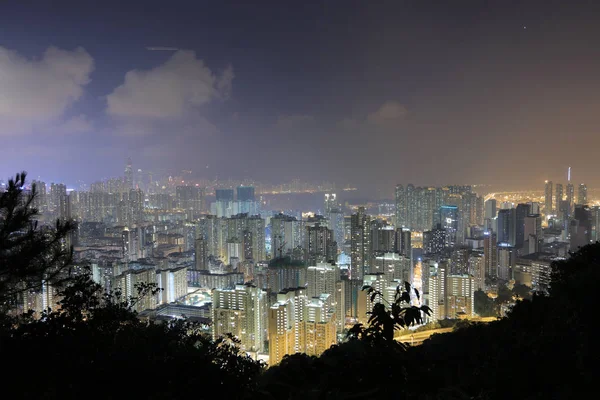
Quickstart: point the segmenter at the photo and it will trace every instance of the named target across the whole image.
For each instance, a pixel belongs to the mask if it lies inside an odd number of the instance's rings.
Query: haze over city
[[[322,1],[297,4],[281,2],[145,2],[143,7],[129,2],[108,2],[90,11],[88,3],[68,2],[5,2],[0,13],[0,132],[4,147],[0,167],[4,174],[27,168],[32,177],[74,184],[122,175],[126,158],[131,157],[135,168],[175,175],[185,168],[198,178],[251,179],[272,183],[287,182],[295,178],[311,182],[326,180],[391,197],[394,184],[411,182],[428,185],[485,183],[511,189],[542,188],[544,179],[565,180],[567,166],[572,166],[574,180],[595,188],[600,182],[592,161],[600,144],[598,103],[600,55],[595,42],[599,35],[597,3],[549,1],[457,2]]]

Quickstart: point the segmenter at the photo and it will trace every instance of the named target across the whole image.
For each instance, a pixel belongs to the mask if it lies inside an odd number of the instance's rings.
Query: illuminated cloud
[[[49,47],[40,58],[27,58],[13,51],[0,46],[0,135],[27,133],[42,124],[50,125],[59,124],[65,113],[84,93],[84,88],[90,81],[90,75],[94,68],[94,60],[84,49],[80,47],[72,51]]]
[[[218,76],[207,67],[202,60],[196,58],[195,52],[179,50],[172,55],[164,64],[149,70],[133,70],[126,73],[124,83],[107,96],[107,113],[112,116],[123,118],[141,118],[166,119],[183,117],[185,113],[208,103],[215,99],[227,99],[231,90],[231,84],[234,77],[233,69],[229,67]]]
[[[400,121],[403,120],[408,113],[407,109],[401,104],[397,102],[393,101],[388,101],[382,105],[379,109],[372,113],[367,116],[367,121],[378,126],[387,127]]]

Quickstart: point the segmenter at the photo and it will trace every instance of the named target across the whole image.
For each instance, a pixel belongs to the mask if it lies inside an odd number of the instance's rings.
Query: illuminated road
[[[396,338],[396,340],[405,343],[413,345],[420,345],[424,340],[429,339],[431,335],[435,334],[439,334],[452,332],[453,328],[442,328],[440,329],[436,329],[425,331],[408,334],[403,335]]]
[[[398,341],[409,344],[414,345],[418,345],[422,344],[425,340],[430,338],[430,336],[437,333],[438,334],[448,333],[453,331],[453,327],[449,328],[443,328],[413,333],[408,333],[394,338]],[[483,318],[474,318],[469,321],[473,322],[488,323],[498,320],[496,317],[485,317]]]

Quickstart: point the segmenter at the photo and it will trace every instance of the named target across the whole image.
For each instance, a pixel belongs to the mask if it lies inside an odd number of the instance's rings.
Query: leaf
[[[405,283],[405,290],[406,292],[410,292],[411,285],[407,281],[403,282]]]
[[[415,288],[414,291],[416,296],[419,301],[420,299],[420,295],[418,289]]]

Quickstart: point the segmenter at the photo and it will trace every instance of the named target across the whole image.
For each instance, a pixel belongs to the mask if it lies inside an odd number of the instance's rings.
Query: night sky
[[[0,1],[0,171],[5,178],[22,168],[46,180],[72,183],[122,175],[126,157],[131,156],[135,168],[174,172],[187,168],[206,178],[251,178],[276,183],[298,178],[310,181],[328,180],[391,193],[394,184],[492,183],[517,188],[543,185],[543,179],[566,180],[566,166],[573,166],[573,181],[599,187],[600,111],[600,7],[597,1],[306,1],[102,1],[21,1]]]

